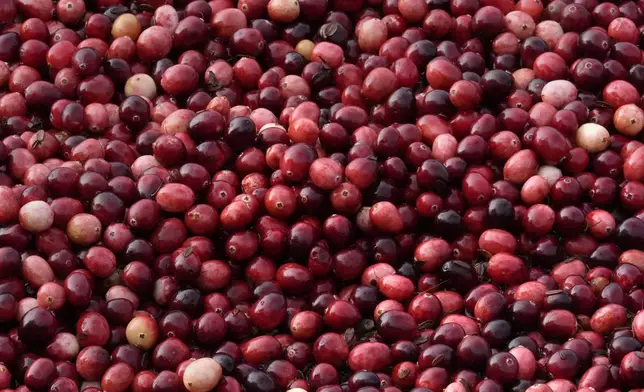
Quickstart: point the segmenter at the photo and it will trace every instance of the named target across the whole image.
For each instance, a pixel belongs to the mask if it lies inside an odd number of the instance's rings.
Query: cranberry
[[[141,2],[20,0],[0,3],[0,88],[0,135],[0,319],[18,323],[0,336],[0,389],[47,390],[101,389],[106,391],[217,390],[221,392],[294,390],[390,392],[610,389],[640,388],[643,288],[644,191],[641,94],[644,83],[639,27],[644,21],[637,2],[562,1],[376,0],[276,0]]]

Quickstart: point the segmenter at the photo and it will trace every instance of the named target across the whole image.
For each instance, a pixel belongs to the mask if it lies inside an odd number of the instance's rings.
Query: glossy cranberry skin
[[[476,336],[467,336],[461,341],[456,350],[457,360],[462,361],[470,368],[480,369],[485,366],[488,359],[491,355],[490,348],[487,342],[482,337]]]
[[[18,330],[18,334],[21,340],[29,345],[47,344],[54,335],[57,323],[53,314],[47,310],[40,308],[34,308],[25,314],[21,320]]]
[[[157,345],[152,354],[152,361],[155,366],[160,369],[174,369],[181,362],[189,358],[190,353],[187,347],[184,343],[175,338],[168,338]]]
[[[644,360],[643,356],[641,352],[631,352],[624,357],[621,362],[620,369],[620,373],[622,374],[622,378],[630,385],[635,385],[636,381],[642,374],[642,361]]]
[[[31,388],[40,389],[51,383],[56,377],[57,370],[56,372],[55,364],[51,359],[45,358],[38,358],[28,368],[24,376],[25,385]]]

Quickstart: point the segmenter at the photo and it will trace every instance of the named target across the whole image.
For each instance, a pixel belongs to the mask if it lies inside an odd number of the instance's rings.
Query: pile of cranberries
[[[605,2],[593,0],[112,0],[0,0],[0,392],[644,392],[644,0]]]

